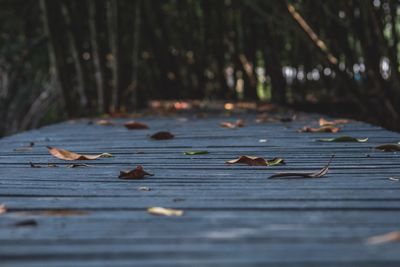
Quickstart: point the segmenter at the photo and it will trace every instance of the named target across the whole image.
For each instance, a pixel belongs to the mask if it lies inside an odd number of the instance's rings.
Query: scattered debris
[[[361,142],[359,143],[367,142],[368,140],[368,138],[356,138],[349,136],[339,136],[341,137],[331,138],[326,138],[320,139],[317,141],[324,142]]]
[[[380,150],[384,152],[393,152],[400,151],[400,144],[385,144],[377,146],[376,145],[375,149]]]
[[[305,126],[298,130],[298,132],[302,132],[319,133],[336,133],[340,131],[341,129],[342,128],[331,126],[333,125],[329,125],[327,126],[323,126],[319,128],[316,128]]]
[[[224,128],[229,128],[231,129],[239,127],[244,127],[245,125],[243,120],[240,119],[233,123],[231,122],[222,122],[221,121],[220,126]]]
[[[147,209],[147,212],[150,214],[156,215],[173,216],[181,216],[185,213],[181,210],[171,209],[160,207],[151,207]]]
[[[200,155],[209,154],[209,152],[207,151],[187,151],[183,153],[186,155]]]
[[[143,123],[142,123],[135,121],[130,121],[128,122],[127,122],[123,125],[128,129],[132,130],[149,129],[149,126]]]

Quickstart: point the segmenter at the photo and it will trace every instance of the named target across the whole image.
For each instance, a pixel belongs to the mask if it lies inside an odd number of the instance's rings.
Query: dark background
[[[353,117],[379,124],[391,129],[400,130],[399,118],[400,106],[399,51],[400,3],[393,0],[264,1],[260,0],[134,0],[0,0],[0,136],[69,118],[100,115],[106,113],[131,112],[145,107],[149,99],[189,99],[235,101],[268,101],[303,110]]]

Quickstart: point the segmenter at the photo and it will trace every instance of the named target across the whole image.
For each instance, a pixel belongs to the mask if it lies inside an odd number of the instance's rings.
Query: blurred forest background
[[[396,0],[286,0],[267,1],[259,0],[5,0],[0,1],[0,136],[68,118],[138,110],[144,107],[149,99],[190,99],[236,101],[268,101],[304,110],[336,113],[340,115],[350,115],[400,131],[400,87],[399,64],[400,3]]]

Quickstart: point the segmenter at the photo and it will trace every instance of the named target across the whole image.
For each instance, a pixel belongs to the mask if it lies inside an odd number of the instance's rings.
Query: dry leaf
[[[356,138],[349,136],[339,136],[341,137],[332,138],[328,138],[320,139],[317,141],[324,142],[361,142],[359,143],[367,142],[368,140],[368,138]]]
[[[6,213],[7,210],[5,205],[4,204],[0,204],[0,214]]]
[[[149,126],[143,123],[142,123],[135,121],[130,121],[124,124],[124,126],[128,129],[133,130],[144,129],[148,129],[149,127]]]
[[[106,126],[111,126],[115,124],[113,122],[109,120],[102,119],[97,121],[96,122],[97,125]]]
[[[325,118],[320,118],[319,121],[319,125],[322,126],[334,126],[340,124],[346,124],[350,122],[349,120],[345,119],[338,119],[330,121],[323,119]]]
[[[374,148],[385,152],[393,152],[400,151],[400,144],[382,144],[384,145],[380,145]]]
[[[329,125],[327,126],[323,126],[319,128],[316,128],[305,126],[298,130],[298,132],[304,132],[319,133],[323,133],[321,132],[328,133],[336,133],[340,131],[342,129],[338,127],[334,127],[333,125]]]
[[[334,157],[334,155],[333,155],[325,167],[324,167],[320,170],[316,172],[311,173],[303,172],[284,172],[275,174],[270,176],[269,179],[284,178],[292,178],[296,177],[305,178],[320,178],[328,173],[329,167]]]
[[[104,153],[96,155],[83,155],[72,152],[67,150],[51,147],[47,146],[49,147],[47,147],[50,154],[57,158],[64,160],[92,160],[100,158],[108,157],[112,157],[112,155],[108,153]]]
[[[174,135],[169,132],[165,131],[161,131],[156,133],[152,135],[151,134],[151,138],[155,140],[165,140],[174,138]]]
[[[381,235],[373,236],[369,238],[368,237],[367,243],[372,245],[385,244],[383,243],[394,242],[400,242],[400,231],[393,231],[395,232],[391,232]]]
[[[234,164],[241,163],[246,164],[252,166],[271,166],[285,164],[284,160],[280,158],[274,158],[270,160],[259,157],[253,156],[241,156],[239,158],[227,161],[226,163],[230,164]]]
[[[152,207],[147,209],[148,213],[155,215],[173,216],[182,216],[184,212],[181,210],[171,209],[160,207]]]
[[[43,216],[78,216],[87,215],[88,213],[89,212],[79,210],[61,209],[59,210],[47,210],[35,211],[21,212],[20,214],[26,215]]]
[[[145,177],[143,176],[149,175],[147,176],[152,176],[155,174],[151,174],[143,170],[143,166],[139,165],[134,169],[129,171],[120,171],[119,179],[141,179]]]
[[[221,121],[220,126],[224,128],[229,128],[231,129],[239,127],[244,127],[245,125],[243,120],[240,119],[233,123],[231,122],[222,122]]]
[[[400,178],[396,177],[389,177],[389,180],[394,181],[400,181]]]

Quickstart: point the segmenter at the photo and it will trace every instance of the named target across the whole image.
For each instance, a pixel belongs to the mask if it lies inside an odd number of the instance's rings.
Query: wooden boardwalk
[[[246,127],[234,129],[221,128],[218,123],[228,119],[215,116],[199,119],[189,117],[175,117],[163,118],[147,117],[140,119],[151,127],[147,130],[127,130],[121,125],[125,120],[114,120],[119,125],[111,126],[89,125],[86,121],[66,122],[0,139],[0,202],[7,207],[7,212],[0,215],[0,266],[248,266],[400,266],[400,242],[391,242],[378,245],[366,244],[369,237],[400,230],[400,182],[388,177],[400,177],[400,153],[382,152],[370,149],[378,144],[400,142],[400,134],[363,123],[355,122],[345,125],[341,133],[297,133],[296,129],[316,121],[316,115],[302,115],[294,122],[255,123],[255,116],[245,114]],[[86,162],[90,167],[66,168],[71,163],[54,158],[48,152],[45,146],[53,146],[87,154],[107,152],[115,156]],[[313,171],[323,167],[332,154],[336,155],[328,175],[317,179],[267,179],[271,174],[282,171]],[[287,165],[266,167],[239,165],[226,165],[226,161],[242,155],[254,155],[268,158],[283,157]],[[155,175],[144,179],[127,181],[118,179],[119,171],[134,168],[138,163]],[[370,138],[367,143],[321,143],[314,140],[323,137],[343,135]],[[155,216],[147,213],[146,208],[155,206],[182,209],[185,213],[180,217]],[[154,141],[147,136],[161,130],[170,130],[176,137],[171,140]],[[190,156],[182,154],[188,150],[208,150],[211,154]],[[72,214],[57,214],[49,211],[70,209]],[[30,143],[36,143],[31,149],[17,149]],[[31,169],[29,161],[45,167]],[[55,163],[60,167],[48,168],[46,163]],[[138,187],[149,187],[151,191],[139,191]]]

